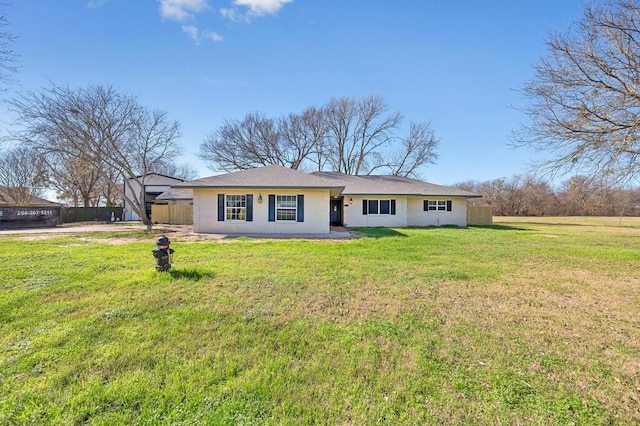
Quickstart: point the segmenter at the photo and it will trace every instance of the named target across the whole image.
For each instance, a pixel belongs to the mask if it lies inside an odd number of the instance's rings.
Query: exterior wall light
[[[349,200],[349,204],[353,204],[353,200],[351,197]]]
[[[262,203],[263,199],[261,193],[260,193],[258,197],[258,203]]]

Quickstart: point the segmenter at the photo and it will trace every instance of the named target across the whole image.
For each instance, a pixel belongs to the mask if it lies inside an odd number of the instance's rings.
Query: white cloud
[[[102,6],[108,2],[110,0],[91,0],[86,3],[86,7],[89,8],[98,8]]]
[[[223,36],[215,32],[209,30],[205,30],[203,31],[202,32],[202,38],[216,42],[222,41],[223,40]]]
[[[188,34],[198,45],[199,41],[199,31],[197,27],[192,25],[187,25],[189,26],[182,26],[182,31]]]
[[[221,15],[225,18],[235,22],[249,22],[249,20],[247,16],[240,13],[237,9],[233,8],[221,8],[220,11]]]
[[[219,34],[215,32],[208,30],[201,30],[193,25],[186,25],[182,27],[182,31],[188,34],[196,44],[200,44],[201,39],[208,40],[216,42],[222,41],[223,37]]]
[[[208,8],[207,0],[160,0],[160,10],[162,18],[180,21],[185,21],[193,18],[193,14],[201,12]]]
[[[257,15],[274,14],[286,4],[291,2],[294,0],[234,0],[233,4],[240,6],[245,6],[249,8],[251,14]]]

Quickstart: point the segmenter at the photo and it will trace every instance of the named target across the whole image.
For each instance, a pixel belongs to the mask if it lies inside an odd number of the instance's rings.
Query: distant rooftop
[[[5,206],[19,207],[14,200],[9,194],[6,187],[0,185],[0,207]],[[54,202],[38,197],[33,197],[33,198],[30,204],[23,207],[48,207],[61,206],[61,204]]]

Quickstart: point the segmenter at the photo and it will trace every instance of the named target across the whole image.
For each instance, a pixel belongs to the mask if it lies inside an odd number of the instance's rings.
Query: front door
[[[330,202],[330,225],[337,226],[342,225],[342,199],[335,199],[337,200],[332,199]]]

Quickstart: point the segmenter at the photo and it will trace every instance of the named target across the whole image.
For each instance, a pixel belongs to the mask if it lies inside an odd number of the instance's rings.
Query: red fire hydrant
[[[154,256],[156,260],[156,270],[162,272],[166,272],[171,268],[173,257],[174,250],[170,248],[170,240],[163,234],[157,241],[157,248],[152,251]]]

